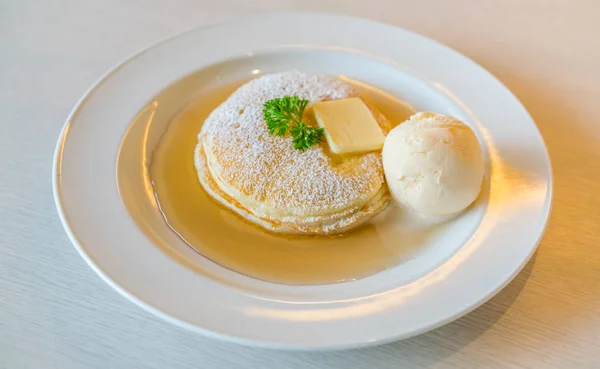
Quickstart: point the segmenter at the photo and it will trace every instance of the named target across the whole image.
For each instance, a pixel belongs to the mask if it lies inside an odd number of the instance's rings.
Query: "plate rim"
[[[162,39],[130,55],[119,62],[100,77],[89,87],[75,105],[69,114],[61,130],[54,154],[52,174],[53,194],[58,214],[64,229],[73,245],[84,260],[103,280],[122,295],[146,310],[176,325],[213,337],[224,339],[242,344],[261,347],[290,349],[295,350],[324,350],[353,348],[385,343],[418,335],[444,325],[474,310],[485,303],[510,283],[521,271],[530,260],[542,240],[548,225],[552,209],[554,193],[554,177],[550,158],[546,144],[535,122],[519,99],[499,80],[491,73],[470,58],[455,50],[439,42],[411,31],[392,25],[358,17],[325,13],[303,12],[273,12],[259,15],[255,14],[228,19],[227,21],[203,26],[196,26]],[[400,334],[373,342],[366,341],[358,344],[321,346],[302,346],[269,342],[258,341],[211,331],[172,316],[167,313],[137,297],[134,293],[123,288],[99,267],[78,238],[67,216],[62,199],[63,195],[60,190],[60,182],[64,145],[66,141],[71,124],[88,100],[92,97],[94,92],[113,74],[151,49],[187,34],[217,26],[230,24],[240,19],[249,19],[276,16],[280,15],[293,16],[301,15],[308,16],[323,16],[332,18],[366,22],[370,24],[381,25],[401,30],[419,38],[425,39],[439,47],[449,50],[467,60],[480,68],[502,86],[523,108],[531,121],[542,146],[548,171],[546,199],[543,210],[543,221],[536,239],[528,254],[504,282],[492,290],[478,301],[451,316],[428,326],[424,326],[408,335]]]

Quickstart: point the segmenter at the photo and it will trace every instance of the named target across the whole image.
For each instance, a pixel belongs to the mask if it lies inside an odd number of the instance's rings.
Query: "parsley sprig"
[[[324,132],[324,128],[315,128],[302,121],[302,115],[309,101],[300,99],[298,96],[286,96],[269,100],[264,104],[263,115],[269,133],[280,136],[284,136],[290,133],[292,137],[293,147],[302,151],[317,143],[319,143]]]

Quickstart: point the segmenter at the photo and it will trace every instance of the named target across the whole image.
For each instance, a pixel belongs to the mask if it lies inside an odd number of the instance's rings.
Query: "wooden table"
[[[150,0],[60,1],[4,0],[0,5],[0,280],[0,368],[266,368],[600,368],[600,2],[594,0],[422,1],[349,0],[257,1],[231,0]],[[89,85],[119,60],[161,38],[200,24],[207,24],[255,11],[294,9],[348,13],[404,27],[440,41],[476,60],[500,79],[521,99],[536,121],[550,151],[555,177],[555,200],[550,224],[535,257],[512,283],[488,303],[462,319],[420,337],[375,348],[333,353],[286,353],[242,347],[197,336],[155,318],[121,297],[94,274],[71,246],[57,218],[52,196],[50,171],[55,143],[67,114]]]

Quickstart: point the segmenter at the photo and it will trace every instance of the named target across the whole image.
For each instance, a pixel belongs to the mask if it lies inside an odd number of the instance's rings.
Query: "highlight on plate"
[[[395,114],[380,100],[369,98],[359,86],[344,77],[329,75],[310,75],[294,71],[258,77],[242,85],[231,93],[202,121],[194,121],[194,148],[184,152],[184,160],[193,159],[194,188],[200,188],[227,212],[263,230],[265,237],[281,237],[282,242],[291,235],[328,236],[342,234],[352,235],[351,231],[360,229],[394,202],[393,210],[423,217],[454,215],[462,211],[476,200],[481,189],[484,171],[482,153],[477,137],[468,125],[455,118],[438,113],[404,110],[402,114]],[[216,255],[213,260],[232,269],[261,278],[265,275],[243,269],[243,262],[235,261],[229,253],[222,263]],[[345,275],[331,273],[332,281],[353,279],[352,273],[344,270]],[[377,267],[371,267],[369,273],[391,266],[380,260],[385,252],[378,255]],[[368,244],[359,255],[368,265]],[[169,199],[157,192],[157,198],[162,207]],[[315,259],[325,257],[306,247],[306,255],[314,254]],[[281,261],[287,256],[283,251],[272,249]],[[164,211],[165,219],[179,235],[186,232],[179,232]],[[272,262],[273,275],[280,273],[277,262]],[[300,255],[305,251],[295,248],[289,254]],[[366,276],[364,270],[357,278]],[[198,250],[192,242],[185,240]]]

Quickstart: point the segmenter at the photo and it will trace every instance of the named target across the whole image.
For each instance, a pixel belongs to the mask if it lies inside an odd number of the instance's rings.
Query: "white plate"
[[[472,61],[442,45],[401,29],[364,20],[339,16],[311,14],[271,14],[206,28],[196,29],[160,43],[128,59],[110,72],[88,91],[70,115],[58,142],[54,170],[54,189],[56,202],[64,227],[80,254],[105,281],[140,306],[174,323],[202,333],[247,344],[294,349],[336,349],[370,345],[413,336],[452,321],[482,304],[509,282],[531,257],[545,229],[551,203],[552,181],[548,155],[536,126],[522,105],[499,81]],[[169,120],[200,90],[236,79],[291,69],[309,72],[342,74],[370,83],[408,101],[419,110],[432,110],[456,116],[472,126],[484,147],[487,169],[486,190],[478,204],[457,220],[449,230],[413,258],[393,268],[361,280],[331,285],[294,287],[263,282],[231,272],[193,253],[166,227],[157,211],[148,185],[144,164]]]

